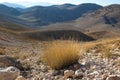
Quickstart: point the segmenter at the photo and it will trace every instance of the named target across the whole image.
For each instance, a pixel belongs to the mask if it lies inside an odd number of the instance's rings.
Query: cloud
[[[0,0],[0,3],[5,2],[15,3],[20,4],[27,6],[29,6],[41,3],[41,2],[45,2],[54,4],[58,4],[69,3],[75,4],[88,3],[94,3],[102,5],[106,5],[115,4],[120,4],[120,0]]]

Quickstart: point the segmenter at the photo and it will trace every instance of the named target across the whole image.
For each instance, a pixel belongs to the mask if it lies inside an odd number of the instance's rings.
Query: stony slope
[[[44,26],[43,28],[47,30],[51,30],[54,29],[52,30],[60,29],[58,30],[63,29],[71,29],[78,30],[80,31],[89,33],[90,32],[101,32],[101,33],[105,31],[107,31],[108,33],[104,33],[107,34],[109,33],[109,30],[111,34],[112,31],[112,33],[119,34],[120,32],[120,13],[119,15],[120,11],[120,6],[119,4],[115,4],[113,5],[107,6],[101,9],[97,10],[94,12],[86,14],[85,15],[81,17],[76,20],[68,22],[60,23],[52,24],[48,26]]]
[[[21,15],[19,16],[20,18],[28,21],[32,23],[33,23],[34,26],[36,27],[36,26],[40,27],[42,25],[46,25],[54,23],[59,22],[69,21],[77,19],[77,18],[82,16],[83,14],[88,12],[98,10],[96,9],[102,8],[101,6],[94,4],[87,4],[75,5],[65,4],[63,5],[58,5],[46,7],[40,6],[35,6],[27,9],[26,12],[25,12]]]

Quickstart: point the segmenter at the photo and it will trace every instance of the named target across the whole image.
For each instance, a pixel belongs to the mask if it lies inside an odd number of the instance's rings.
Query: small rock
[[[76,70],[80,68],[80,64],[74,64],[74,69]]]
[[[47,72],[47,67],[45,65],[41,65],[41,67],[40,67],[42,72]]]
[[[20,74],[20,70],[16,68],[11,66],[12,67],[10,67],[3,69],[0,70],[0,80],[15,80]]]
[[[64,78],[67,79],[68,78],[72,78],[74,74],[74,71],[72,70],[67,70],[65,71],[64,72]]]
[[[19,76],[14,80],[26,80],[23,76]]]
[[[53,75],[51,76],[54,76],[61,74],[60,73],[60,72],[56,70],[53,70],[49,72]]]
[[[23,68],[21,63],[18,61],[17,61],[13,58],[9,56],[6,56],[0,55],[0,67],[4,67],[5,68],[6,67],[13,66],[21,70],[24,70],[24,68]]]
[[[68,78],[67,80],[72,80],[72,78]]]
[[[95,71],[89,74],[93,75],[99,75],[99,72],[97,71]]]
[[[11,66],[7,68],[3,71],[12,72],[16,72],[20,73],[20,70],[15,67]]]
[[[77,77],[78,78],[80,79],[83,78],[83,73],[81,69],[78,70],[77,71],[76,69],[75,74]]]
[[[111,75],[107,77],[106,80],[120,80],[120,76],[115,75]]]
[[[102,77],[103,80],[105,80],[108,76],[108,74],[103,74]]]

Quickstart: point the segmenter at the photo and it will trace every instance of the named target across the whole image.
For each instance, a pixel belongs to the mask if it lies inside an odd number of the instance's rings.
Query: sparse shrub
[[[78,61],[79,57],[78,55],[80,47],[78,42],[74,41],[54,41],[49,45],[48,45],[46,49],[45,49],[43,54],[42,57],[42,61],[46,63],[48,65],[53,69],[59,69],[64,68]]]

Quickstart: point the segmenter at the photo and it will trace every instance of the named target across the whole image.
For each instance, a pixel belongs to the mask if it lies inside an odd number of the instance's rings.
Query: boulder
[[[17,61],[13,58],[9,56],[6,56],[0,55],[0,67],[5,68],[11,66],[17,67],[18,69],[23,70],[24,69],[20,63],[20,62]]]
[[[20,74],[20,70],[15,67],[11,66],[7,68],[1,68],[0,71],[0,80],[15,80]]]

